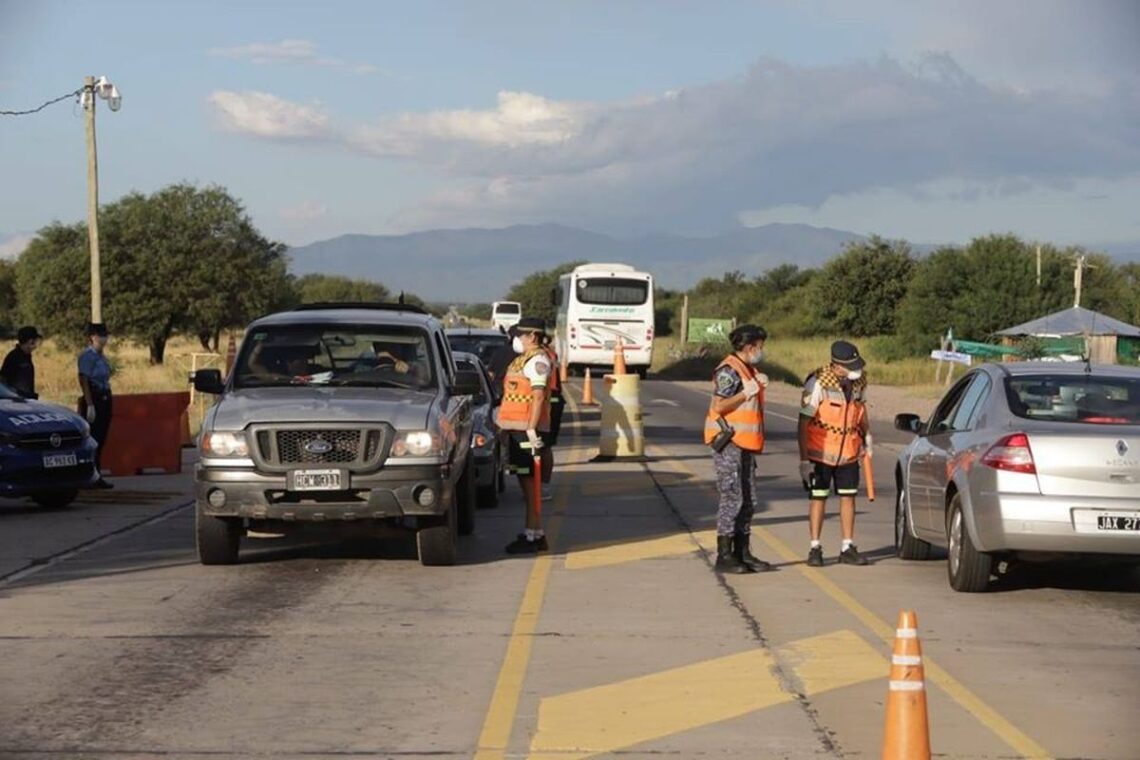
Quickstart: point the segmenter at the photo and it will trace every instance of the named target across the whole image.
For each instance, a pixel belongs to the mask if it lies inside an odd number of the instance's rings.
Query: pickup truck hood
[[[326,423],[368,423],[385,422],[398,430],[421,430],[426,428],[435,393],[385,388],[310,387],[264,388],[240,390],[226,394],[211,410],[206,421],[207,430],[242,430],[253,424]]]
[[[31,435],[56,432],[65,433],[86,431],[85,422],[76,414],[63,407],[29,400],[14,400],[0,399],[0,432],[21,435]]]

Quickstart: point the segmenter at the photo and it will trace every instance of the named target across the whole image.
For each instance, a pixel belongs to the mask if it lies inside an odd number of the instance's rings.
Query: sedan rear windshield
[[[1088,424],[1140,425],[1140,378],[1109,377],[1095,375],[1057,375],[1041,374],[1009,377],[1006,381],[1007,396],[1012,413],[1023,418]]]

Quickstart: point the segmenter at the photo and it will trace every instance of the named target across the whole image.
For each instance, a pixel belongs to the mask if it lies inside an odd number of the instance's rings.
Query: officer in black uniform
[[[26,326],[20,328],[17,334],[17,344],[5,358],[0,369],[0,381],[23,397],[29,399],[37,399],[33,353],[38,347],[42,338],[35,326]]]

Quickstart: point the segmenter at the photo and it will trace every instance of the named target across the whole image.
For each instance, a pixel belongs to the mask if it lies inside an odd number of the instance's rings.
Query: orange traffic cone
[[[581,405],[585,406],[593,406],[597,405],[593,391],[591,370],[588,366],[585,371],[584,387]]]
[[[560,382],[564,385],[569,381],[569,368],[565,357],[563,357],[560,366],[559,372]]]
[[[931,754],[924,671],[916,617],[914,611],[902,611],[899,615],[891,666],[886,714],[886,724],[882,756],[883,760],[929,760]]]
[[[624,354],[624,346],[622,341],[619,337],[615,345],[614,366],[613,375],[623,375],[627,374],[627,369]]]

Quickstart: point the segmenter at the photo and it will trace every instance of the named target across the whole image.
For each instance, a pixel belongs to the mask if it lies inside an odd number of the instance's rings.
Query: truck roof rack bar
[[[342,309],[369,310],[402,312],[425,315],[430,314],[425,310],[417,305],[408,304],[373,302],[317,302],[296,306],[292,311],[318,311]]]

